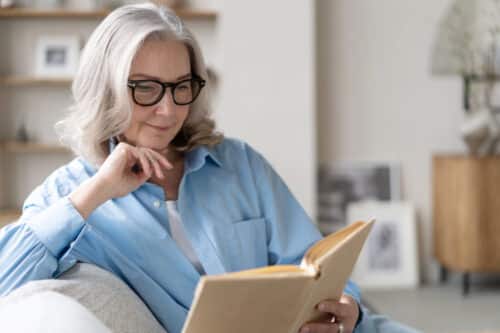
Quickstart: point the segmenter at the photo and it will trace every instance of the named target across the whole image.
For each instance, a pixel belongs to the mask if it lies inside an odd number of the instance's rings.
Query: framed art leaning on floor
[[[320,229],[325,235],[338,230],[344,227],[348,224],[347,217],[347,208],[350,203],[368,200],[391,201],[401,200],[401,168],[399,164],[394,162],[360,162],[341,161],[328,165],[321,165],[319,169],[318,178],[318,224]]]
[[[364,201],[350,204],[347,210],[347,216],[349,223],[364,219],[376,219],[371,233],[367,240],[352,274],[352,278],[361,288],[366,289],[411,288],[417,287],[419,282],[417,232],[414,206],[406,202],[393,202]]]

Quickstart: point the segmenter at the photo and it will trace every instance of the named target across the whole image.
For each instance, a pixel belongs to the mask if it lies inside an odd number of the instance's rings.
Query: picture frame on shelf
[[[350,203],[366,200],[393,201],[397,201],[402,199],[401,190],[401,168],[399,163],[391,162],[353,162],[343,161],[327,165],[320,166],[318,174],[318,225],[323,234],[328,234],[339,230],[347,225],[347,217],[346,219],[347,208]]]
[[[102,9],[104,8],[105,2],[102,0],[65,0],[64,5],[64,6],[66,10],[80,11],[93,11],[97,10]]]
[[[9,8],[14,7],[15,3],[15,1],[13,0],[0,0],[0,8]]]
[[[36,46],[36,57],[35,76],[42,78],[73,78],[76,72],[78,65],[80,49],[80,38],[76,35],[56,36],[44,35],[38,38]]]
[[[362,289],[372,289],[417,288],[419,283],[419,271],[416,218],[415,210],[412,204],[400,201],[396,202],[363,201],[349,204],[347,212],[347,217],[350,223],[360,220],[375,220],[372,230],[359,257],[351,277]]]

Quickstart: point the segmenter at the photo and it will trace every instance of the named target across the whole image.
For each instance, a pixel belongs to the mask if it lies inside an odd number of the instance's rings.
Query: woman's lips
[[[157,130],[163,131],[167,130],[173,126],[165,126],[167,127],[158,126],[150,124],[147,125]]]

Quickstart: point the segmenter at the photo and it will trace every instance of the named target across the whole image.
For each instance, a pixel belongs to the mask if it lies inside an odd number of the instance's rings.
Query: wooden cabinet
[[[476,157],[461,155],[436,155],[433,159],[433,209],[434,239],[434,254],[441,266],[441,281],[446,280],[447,269],[463,273],[463,293],[467,294],[469,287],[469,274],[475,272],[500,272],[500,156],[482,157]]]

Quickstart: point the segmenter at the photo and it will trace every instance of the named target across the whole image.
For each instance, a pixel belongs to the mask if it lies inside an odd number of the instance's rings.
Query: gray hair
[[[176,40],[185,44],[189,52],[192,71],[207,80],[207,71],[198,42],[176,14],[166,7],[150,3],[144,3],[124,6],[116,9],[105,18],[91,35],[83,50],[78,70],[72,83],[73,104],[69,109],[69,114],[62,120],[56,123],[55,128],[61,142],[95,166],[102,164],[110,152],[108,143],[110,139],[123,133],[130,125],[132,106],[129,98],[126,84],[132,62],[137,52],[146,40]],[[211,118],[209,94],[208,89],[203,89],[195,102],[191,104],[189,113],[182,128],[170,144],[178,151],[189,151],[200,145],[214,145],[222,141],[223,135],[215,131],[215,123]]]

